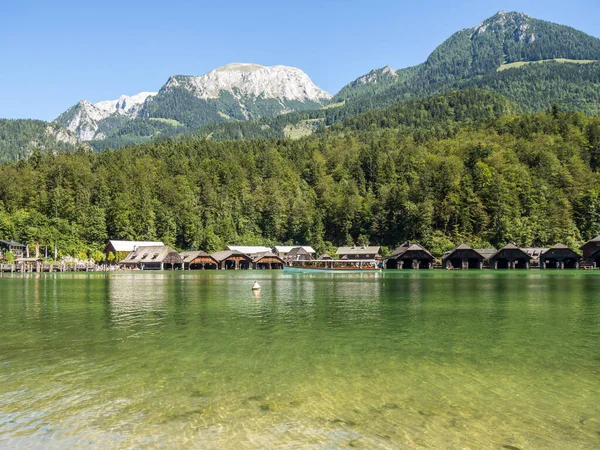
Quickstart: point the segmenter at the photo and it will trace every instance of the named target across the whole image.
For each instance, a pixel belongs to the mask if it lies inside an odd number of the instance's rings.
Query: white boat
[[[304,261],[292,261],[290,265],[284,266],[284,272],[295,273],[317,273],[321,272],[352,273],[377,273],[381,272],[380,262],[373,260],[316,260]]]

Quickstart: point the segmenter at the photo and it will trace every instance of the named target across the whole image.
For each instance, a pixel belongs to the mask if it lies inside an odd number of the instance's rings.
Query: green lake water
[[[600,449],[600,272],[455,272],[386,272],[382,274],[286,274],[276,271],[196,272],[0,275],[0,447],[16,448],[282,448],[343,448]],[[255,279],[263,286],[258,295],[250,289]]]

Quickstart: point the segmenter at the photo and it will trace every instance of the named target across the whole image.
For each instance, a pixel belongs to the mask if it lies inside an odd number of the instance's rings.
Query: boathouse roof
[[[179,264],[183,262],[181,256],[171,247],[163,245],[156,246],[140,246],[134,251],[130,252],[127,256],[120,264],[146,264],[161,263],[169,259],[168,263],[175,263]]]
[[[494,248],[483,248],[481,249],[475,249],[475,251],[483,256],[486,260],[488,259],[496,253],[498,251]]]
[[[540,256],[541,259],[550,258],[557,255],[564,256],[568,255],[574,258],[581,259],[581,255],[580,255],[568,246],[564,244],[560,243],[550,248],[545,250]]]
[[[485,256],[470,246],[466,244],[460,244],[450,251],[443,255],[442,260],[445,260],[452,257],[455,253],[459,252],[463,252],[463,256],[466,253],[471,255],[475,257],[479,257],[482,259],[486,259],[486,256]]]
[[[271,247],[259,246],[238,246],[232,245],[234,246],[228,246],[227,249],[229,251],[235,251],[240,252],[246,255],[250,255],[267,252],[271,251]]]
[[[237,250],[226,250],[222,251],[219,251],[209,255],[219,263],[231,257],[243,257],[246,259],[251,260],[250,256],[244,253]]]
[[[136,241],[114,240],[109,240],[107,246],[111,246],[117,252],[132,252],[139,247],[160,246],[164,246],[164,242],[154,241]]]
[[[511,243],[510,243],[505,246],[493,254],[493,255],[488,259],[493,260],[499,257],[503,254],[506,253],[521,254],[521,256],[524,256],[530,260],[534,258],[532,256],[522,249]]]
[[[314,249],[310,246],[303,246],[297,245],[299,246],[275,246],[272,250],[276,253],[289,253],[295,249],[297,248],[301,248],[307,252],[307,253],[312,254],[316,253]]]
[[[338,247],[337,254],[341,256],[344,255],[368,255],[372,254],[373,256],[377,255],[380,251],[380,246],[350,246],[352,247],[346,246],[348,247]]]
[[[418,251],[423,252],[432,259],[436,259],[428,250],[418,243],[413,243],[407,242],[402,245],[394,250],[390,256],[390,259],[396,259],[401,257],[408,252],[413,252]]]
[[[186,251],[180,253],[181,258],[182,258],[184,263],[188,263],[201,256],[210,256],[209,254],[203,251]]]
[[[265,258],[272,258],[277,260],[282,264],[284,264],[284,261],[277,255],[270,251],[254,255],[252,259],[254,263],[258,263],[260,261]]]

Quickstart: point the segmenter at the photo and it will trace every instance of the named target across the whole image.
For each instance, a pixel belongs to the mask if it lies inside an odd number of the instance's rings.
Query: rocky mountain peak
[[[389,78],[393,78],[397,77],[397,72],[390,66],[388,65],[382,68],[373,70],[367,74],[361,77],[356,80],[356,84],[371,84],[380,82],[383,79]]]
[[[179,76],[171,77],[163,89],[168,90],[175,87],[186,89],[196,97],[202,99],[218,99],[223,92],[230,92],[235,98],[248,97],[299,101],[303,102],[329,100],[331,95],[317,87],[303,71],[297,68],[280,65],[272,66],[265,66],[249,63],[234,63],[218,68],[200,76]]]
[[[504,32],[508,30],[512,32],[517,32],[520,30],[523,36],[530,26],[529,23],[530,17],[523,13],[519,12],[510,12],[500,11],[493,16],[487,19],[472,29],[473,33],[472,36],[474,36],[488,32]],[[522,40],[524,39],[517,36],[517,40]]]

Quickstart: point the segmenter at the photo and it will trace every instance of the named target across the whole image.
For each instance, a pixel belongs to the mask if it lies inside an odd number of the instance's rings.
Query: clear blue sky
[[[20,2],[6,0],[0,8],[0,117],[51,120],[82,98],[95,102],[144,91],[157,91],[172,74],[199,75],[230,62],[251,62],[266,65],[282,64],[298,67],[305,71],[317,85],[333,94],[346,84],[368,71],[388,64],[397,69],[422,62],[434,48],[457,30],[476,25],[499,10],[524,12],[534,17],[571,26],[600,38],[600,2],[596,0],[481,1],[469,0],[413,2],[393,0],[307,0],[303,1],[267,0],[242,1],[150,0],[52,1],[29,0]]]

